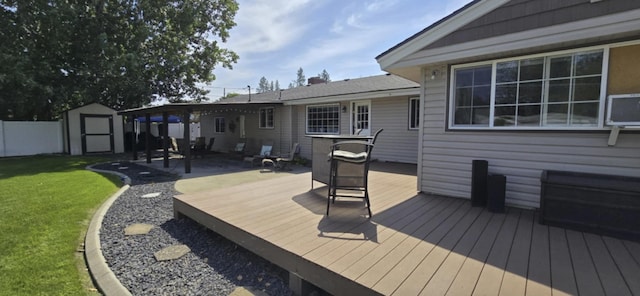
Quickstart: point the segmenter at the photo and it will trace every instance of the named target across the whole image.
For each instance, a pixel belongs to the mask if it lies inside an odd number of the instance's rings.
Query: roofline
[[[421,49],[453,32],[463,26],[490,12],[511,0],[474,0],[466,5],[405,40],[379,55],[376,58],[382,69],[387,70],[394,64],[406,57],[421,50]]]
[[[304,105],[321,103],[336,102],[348,100],[373,99],[391,97],[410,95],[420,95],[420,86],[414,86],[416,87],[394,89],[382,90],[354,93],[334,95],[295,99],[285,100],[283,105]]]
[[[143,114],[149,113],[153,114],[165,112],[181,112],[199,110],[212,109],[218,107],[233,105],[280,105],[284,104],[280,101],[266,102],[221,102],[217,102],[209,103],[177,103],[154,106],[142,107],[129,109],[121,111],[118,111],[118,115]]]

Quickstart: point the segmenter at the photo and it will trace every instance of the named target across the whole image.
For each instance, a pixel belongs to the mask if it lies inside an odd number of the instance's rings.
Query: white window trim
[[[507,58],[455,65],[451,66],[449,81],[448,117],[447,128],[451,130],[504,130],[508,131],[529,130],[568,130],[573,131],[608,130],[612,127],[605,126],[605,106],[607,94],[607,86],[609,66],[609,54],[611,45],[580,48],[521,56],[516,56]],[[501,62],[559,55],[581,52],[593,51],[595,50],[603,50],[603,62],[601,78],[601,89],[599,101],[598,120],[598,126],[587,126],[583,127],[577,126],[523,126],[509,127],[495,126],[493,121],[495,100],[496,70],[496,65]],[[454,125],[455,101],[453,96],[455,89],[454,83],[456,70],[461,68],[474,67],[484,65],[491,65],[492,69],[491,86],[490,118],[488,126],[473,126],[469,125],[463,126],[458,126]]]
[[[259,117],[258,124],[259,129],[274,129],[275,123],[275,108],[273,107],[261,107],[263,108],[259,108]],[[270,109],[272,110],[272,125],[270,126],[262,126],[262,112],[263,110],[267,110]],[[269,121],[265,120],[265,124],[266,123]],[[265,115],[267,114],[266,112]]]
[[[420,97],[416,96],[417,97],[409,97],[408,104],[408,118],[407,116],[408,122],[408,130],[419,130],[420,124],[420,113],[421,115],[420,108]],[[417,117],[418,121],[415,127],[412,127],[413,122],[411,122],[411,117],[412,113],[417,113]],[[418,105],[418,110],[412,110],[412,101],[417,101]]]
[[[227,128],[226,125],[227,124],[226,119],[225,117],[214,117],[214,133],[219,134],[225,133]],[[224,122],[224,131],[218,131],[217,126],[218,128],[218,122],[221,118]]]
[[[336,134],[334,135],[340,134],[341,126],[341,117],[340,113],[341,111],[341,107],[339,103],[336,103],[332,104],[325,104],[307,105],[305,108],[305,134],[316,134],[320,135],[329,134],[329,135]],[[309,108],[322,107],[324,106],[337,106],[338,108],[338,131],[334,133],[327,133],[309,132],[309,127],[308,125],[309,121],[308,117],[309,113]]]

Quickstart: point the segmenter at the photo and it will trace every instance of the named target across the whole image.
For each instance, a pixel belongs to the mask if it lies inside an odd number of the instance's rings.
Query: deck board
[[[489,223],[482,233],[471,251],[469,256],[465,258],[463,264],[446,294],[449,295],[471,295],[475,287],[485,262],[500,230],[507,215],[493,215]]]
[[[533,225],[533,229],[531,247],[529,258],[529,269],[527,274],[526,295],[538,295],[542,296],[547,295],[552,295],[550,274],[551,274],[549,247],[549,232],[548,227],[540,224],[536,221]]]
[[[508,258],[518,222],[520,216],[521,210],[515,209],[509,209],[507,213],[506,219],[491,250],[486,262],[482,270],[472,295],[495,295],[499,294]]]
[[[595,267],[588,249],[586,242],[585,242],[583,233],[570,230],[567,230],[566,233],[569,244],[571,257],[575,274],[579,295],[605,295]]]
[[[551,282],[553,295],[577,295],[578,293],[576,282],[571,259],[571,256],[565,230],[557,227],[549,227],[549,236],[550,244],[549,248],[550,252]]]
[[[632,294],[628,288],[615,263],[610,256],[609,250],[606,247],[601,237],[593,234],[584,234],[585,239],[592,257],[601,282],[604,290],[607,295],[616,295],[623,296]]]
[[[174,210],[177,216],[186,216],[232,240],[247,249],[335,295],[551,295],[597,295],[606,293],[612,295],[640,295],[640,244],[633,242],[541,225],[536,219],[534,211],[510,208],[504,214],[490,213],[486,209],[472,207],[467,200],[416,193],[416,175],[399,173],[397,165],[395,171],[375,170],[370,173],[370,187],[373,217],[368,220],[362,200],[351,201],[342,199],[331,205],[329,218],[325,216],[326,206],[326,186],[314,184],[314,189],[310,188],[310,174],[303,173],[187,195],[174,197]]]
[[[630,290],[633,295],[640,295],[640,282],[639,280],[630,275],[636,275],[640,274],[640,265],[633,258],[620,240],[609,238],[611,237],[603,237],[603,240],[611,254],[615,263],[619,267],[623,277]]]

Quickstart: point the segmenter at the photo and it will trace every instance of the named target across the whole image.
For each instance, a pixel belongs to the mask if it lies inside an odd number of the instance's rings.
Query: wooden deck
[[[370,174],[370,187],[373,219],[365,219],[366,210],[361,201],[336,201],[328,218],[324,216],[326,208],[326,186],[316,182],[317,189],[311,190],[310,172],[206,192],[174,197],[174,209],[177,216],[187,216],[294,274],[334,295],[625,295],[640,295],[640,243],[541,225],[533,211],[509,208],[507,214],[494,214],[480,208],[473,208],[467,200],[420,194],[416,190],[415,166],[406,167],[378,164]]]

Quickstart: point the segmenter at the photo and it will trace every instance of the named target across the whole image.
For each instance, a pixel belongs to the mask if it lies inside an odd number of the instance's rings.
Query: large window
[[[340,117],[339,108],[340,108],[339,104],[332,104],[330,105],[321,105],[307,106],[307,130],[306,132],[310,134],[339,134],[339,115]]]
[[[601,50],[579,52],[496,61],[482,64],[454,66],[452,73],[452,117],[449,127],[456,128],[539,128],[537,129],[600,127],[602,123],[602,109],[603,91],[602,76],[605,51]]]
[[[259,111],[259,128],[267,129],[271,129],[274,128],[274,109],[275,108],[272,107],[268,108],[260,108]]]
[[[214,120],[214,132],[217,133],[224,133],[225,131],[225,118],[223,117],[215,117]]]
[[[417,129],[419,128],[420,112],[419,103],[420,101],[418,97],[414,97],[409,99],[409,123],[408,128],[411,129]]]

